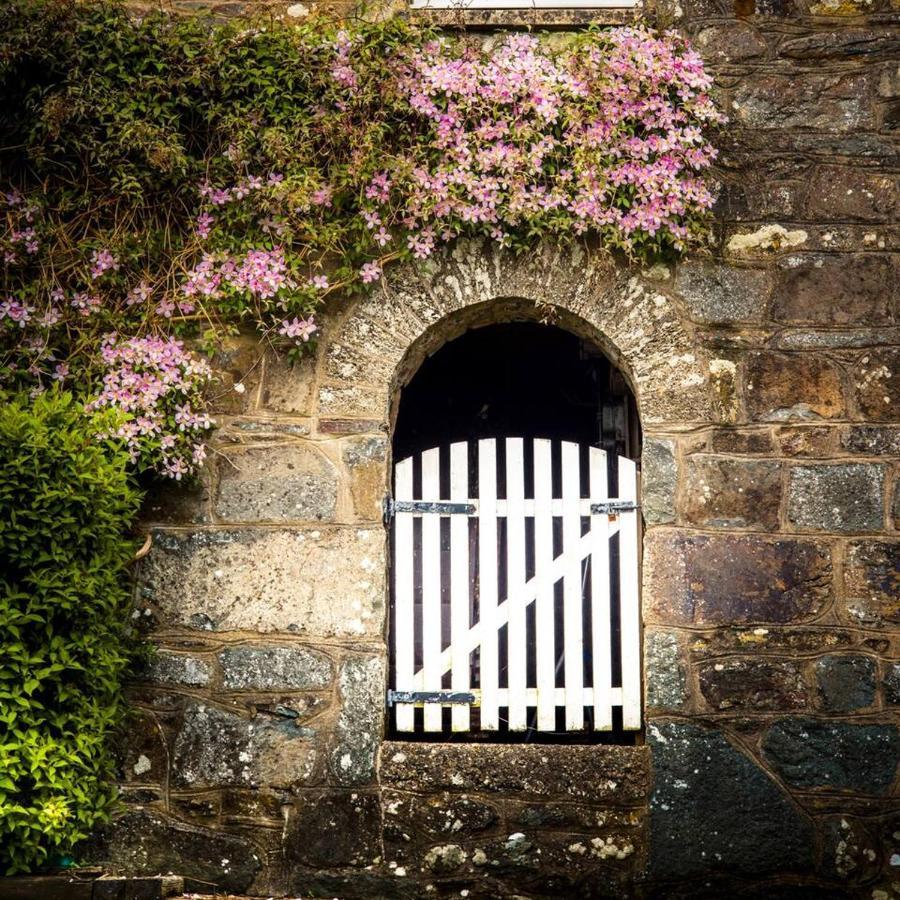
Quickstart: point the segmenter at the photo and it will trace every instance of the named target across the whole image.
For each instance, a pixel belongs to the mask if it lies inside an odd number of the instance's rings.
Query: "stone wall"
[[[689,33],[713,68],[732,121],[720,139],[723,189],[710,256],[639,273],[577,251],[544,251],[520,260],[468,243],[419,268],[393,271],[384,290],[333,312],[315,358],[293,369],[241,338],[220,354],[219,432],[202,487],[152,497],[145,512],[155,543],[140,572],[135,618],[162,649],[133,695],[138,712],[122,762],[129,811],[96,852],[131,870],[175,869],[202,883],[265,895],[426,896],[895,897],[900,876],[898,780],[900,680],[900,318],[896,128],[900,103],[896,15],[884,0],[682,0],[651,13]],[[383,743],[386,559],[380,504],[388,483],[390,429],[398,391],[427,353],[474,324],[547,317],[601,345],[634,386],[644,431],[643,476],[646,743],[639,747],[485,746]]]

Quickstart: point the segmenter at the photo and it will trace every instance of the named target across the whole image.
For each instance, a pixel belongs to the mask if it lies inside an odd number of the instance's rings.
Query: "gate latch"
[[[629,500],[609,500],[597,503],[592,503],[590,508],[592,514],[610,514],[614,515],[621,512],[630,511],[634,511],[640,509],[640,505],[633,501]]]
[[[476,699],[475,694],[470,692],[446,690],[436,691],[401,691],[387,690],[387,706],[390,707],[398,703],[429,704],[473,704]]]
[[[385,521],[389,521],[397,513],[452,515],[456,514],[471,515],[476,512],[476,506],[471,503],[417,500],[395,500],[387,496],[384,501],[384,515]]]

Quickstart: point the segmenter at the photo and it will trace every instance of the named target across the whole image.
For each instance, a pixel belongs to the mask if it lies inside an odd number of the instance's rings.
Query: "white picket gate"
[[[561,708],[565,731],[612,729],[614,707],[622,708],[622,728],[640,729],[639,536],[637,471],[633,460],[617,458],[618,498],[608,497],[607,458],[603,449],[544,439],[505,438],[499,449],[497,439],[482,439],[471,447],[466,441],[428,450],[396,464],[394,499],[388,503],[393,527],[392,687],[388,694],[397,732],[444,731],[444,709],[449,708],[452,731],[468,731],[472,726],[471,707],[479,708],[478,729],[500,731],[502,720],[509,731],[557,731],[557,708]],[[556,479],[562,490],[554,492],[554,451]],[[503,466],[498,486],[498,460]],[[424,709],[417,722],[416,707]]]

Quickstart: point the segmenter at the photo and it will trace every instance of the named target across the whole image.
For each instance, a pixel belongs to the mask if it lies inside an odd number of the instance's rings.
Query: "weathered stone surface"
[[[644,656],[646,695],[646,706],[660,709],[677,709],[683,706],[687,699],[686,672],[682,649],[675,633],[647,628],[645,632],[644,643]]]
[[[900,456],[900,427],[892,426],[864,425],[854,425],[849,427],[843,437],[842,445],[848,452],[877,456]]]
[[[706,663],[699,668],[699,678],[700,690],[710,707],[722,711],[726,710],[763,711],[796,709],[806,707],[809,699],[806,685],[798,665],[788,661],[741,659],[730,659]]]
[[[893,423],[900,419],[900,349],[893,348],[870,352],[863,356],[854,370],[854,385],[860,410],[867,419],[884,420]]]
[[[122,733],[116,748],[119,778],[126,784],[151,785],[164,785],[167,778],[168,756],[165,733],[161,724],[152,713],[145,710],[131,710],[126,728]]]
[[[833,325],[886,323],[891,320],[896,283],[900,275],[900,267],[890,255],[867,254],[809,254],[788,257],[780,263],[779,278],[775,290],[772,316],[779,321],[807,324]]]
[[[894,31],[876,28],[847,28],[829,31],[822,31],[785,41],[779,46],[779,55],[799,59],[809,59],[816,60],[836,57],[840,58],[861,56],[869,60],[881,55],[896,56],[900,50],[900,41]]]
[[[895,725],[879,724],[856,724],[801,718],[789,718],[777,721],[764,735],[762,746],[766,759],[789,785],[799,788],[827,788],[877,794],[885,793],[893,781],[900,756],[900,731]]]
[[[823,857],[827,873],[842,880],[857,882],[870,880],[877,875],[879,866],[878,854],[875,848],[879,846],[879,840],[863,822],[847,817],[842,817],[827,820],[823,829],[825,843]]]
[[[870,172],[857,168],[820,166],[811,180],[807,203],[807,213],[813,220],[844,222],[877,222],[886,220],[896,206],[897,182],[894,177]]]
[[[855,655],[832,655],[817,659],[815,668],[820,702],[823,709],[834,712],[846,712],[871,706],[875,699],[875,662],[871,657]]]
[[[361,521],[379,521],[382,517],[382,502],[388,491],[388,474],[386,462],[388,448],[386,439],[382,436],[369,436],[364,438],[356,439],[345,442],[343,449],[343,459],[350,472],[350,489],[354,510]]]
[[[810,653],[830,651],[855,646],[856,638],[852,631],[819,626],[809,627],[773,627],[718,628],[714,631],[692,636],[687,645],[693,657],[704,659],[713,656],[738,653],[751,653],[755,655],[769,653],[805,655]]]
[[[293,363],[274,353],[269,353],[265,355],[263,380],[260,396],[260,405],[265,409],[277,412],[300,415],[310,415],[313,411],[315,395],[315,356],[310,354]]]
[[[778,527],[781,492],[781,468],[778,463],[770,462],[740,460],[729,457],[700,454],[687,457],[687,469],[682,504],[684,522],[711,527],[743,527],[761,530],[774,530]]]
[[[87,858],[111,862],[111,870],[131,874],[157,874],[161,872],[174,872],[184,876],[186,889],[209,891],[212,885],[224,892],[242,893],[248,889],[262,865],[258,850],[248,841],[225,833],[187,825],[147,811],[135,810],[127,813],[106,828],[93,842]]]
[[[771,352],[750,353],[747,363],[745,382],[745,397],[748,413],[753,420],[782,421],[801,419],[832,418],[840,415],[844,408],[842,384],[837,367],[822,357],[793,355]]]
[[[847,610],[852,620],[858,624],[870,627],[880,627],[886,623],[900,624],[900,542],[865,541],[851,544],[848,548],[844,568],[844,593]]]
[[[315,771],[316,749],[312,739],[315,733],[288,720],[276,721],[259,718],[250,720],[204,704],[191,704],[185,708],[183,723],[174,741],[172,769],[174,784],[185,788],[265,785],[286,787],[310,781]]]
[[[874,123],[874,108],[868,96],[870,89],[868,77],[864,75],[825,75],[799,73],[788,76],[766,74],[744,79],[735,92],[732,105],[735,121],[753,128],[768,129],[797,128],[839,132],[871,127]]]
[[[837,429],[833,426],[780,426],[777,431],[776,439],[781,455],[789,457],[826,457],[834,454],[837,436]]]
[[[174,482],[169,479],[157,481],[150,485],[141,508],[141,520],[145,523],[152,523],[182,525],[189,524],[202,524],[211,521],[210,503],[211,495],[210,467],[204,467],[197,478],[187,483],[183,481]]]
[[[303,792],[289,812],[285,842],[285,855],[289,864],[323,868],[371,865],[382,857],[381,802],[378,794],[345,790],[343,791]]]
[[[747,454],[767,453],[772,451],[772,438],[768,431],[743,431],[732,429],[718,429],[712,433],[711,446],[713,452]]]
[[[386,787],[429,794],[445,791],[455,793],[509,794],[515,796],[553,799],[558,802],[570,801],[631,806],[645,802],[649,787],[649,755],[646,747],[602,746],[439,744],[386,742],[382,745],[381,766],[381,782]]]
[[[650,531],[645,540],[645,603],[651,619],[673,625],[697,625],[757,623],[791,623],[814,617],[830,598],[832,572],[828,549],[808,540],[769,540],[753,536],[712,536],[673,532],[658,535]]]
[[[143,561],[140,604],[152,603],[159,611],[160,619],[169,625],[216,631],[249,630],[262,632],[285,631],[323,636],[381,635],[384,598],[384,532],[361,528],[335,527],[327,529],[288,529],[280,530],[250,529],[180,533],[156,532],[153,552]]]
[[[178,685],[192,687],[199,687],[207,685],[210,681],[211,673],[209,662],[205,659],[194,656],[162,650],[157,650],[150,662],[147,673],[149,680],[156,684],[167,685]]]
[[[885,702],[894,705],[900,704],[900,662],[886,664],[883,683]]]
[[[330,766],[333,777],[339,784],[350,785],[368,784],[375,779],[375,760],[383,729],[383,701],[385,689],[385,659],[381,656],[350,657],[340,666],[339,685],[342,706],[335,732],[335,741],[330,753]]]
[[[210,361],[216,380],[216,389],[210,401],[209,409],[214,414],[241,414],[254,408],[259,393],[260,375],[261,344],[256,334],[244,334],[231,337],[223,337],[218,343],[216,351]]]
[[[648,438],[643,445],[641,462],[642,479],[641,484],[642,494],[641,503],[644,519],[649,524],[658,524],[674,521],[675,513],[675,492],[677,477],[677,466],[674,453],[674,441],[656,438]]]
[[[500,823],[500,812],[497,806],[480,798],[444,792],[433,796],[428,796],[385,790],[383,794],[384,815],[403,833],[409,834],[419,831],[431,839],[442,840],[468,840],[492,829]]]
[[[885,466],[876,464],[850,463],[794,466],[790,469],[788,493],[788,519],[794,526],[822,531],[849,533],[882,530],[884,521],[884,488]]]
[[[765,270],[745,268],[709,263],[686,262],[680,265],[677,270],[675,288],[683,300],[691,318],[707,324],[726,324],[759,321],[765,318],[767,303],[771,288],[768,274]]]
[[[766,43],[753,28],[744,23],[728,22],[703,28],[695,37],[694,43],[705,59],[711,62],[743,62],[764,56],[766,52]]]
[[[235,647],[230,647],[220,652],[218,658],[222,673],[222,686],[229,690],[311,690],[324,688],[330,684],[333,676],[331,661],[326,655],[302,647],[271,645],[242,645]]]
[[[691,724],[660,721],[649,723],[648,734],[655,774],[651,806],[650,876],[655,879],[693,878],[719,872],[755,877],[807,869],[812,864],[812,829],[769,777],[720,733]]]
[[[333,520],[336,508],[337,479],[333,464],[324,457],[320,451],[310,446],[293,443],[269,445],[237,451],[227,451],[219,462],[219,478],[214,510],[220,520],[231,523],[324,520]]]

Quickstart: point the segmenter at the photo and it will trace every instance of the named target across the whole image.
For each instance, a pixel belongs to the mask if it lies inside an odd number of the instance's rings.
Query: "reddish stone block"
[[[683,518],[686,522],[711,527],[752,527],[763,530],[774,530],[778,528],[781,493],[781,466],[776,462],[751,461],[719,456],[697,455],[688,458],[682,505]]]
[[[807,214],[811,219],[826,222],[884,222],[891,216],[897,201],[897,178],[849,167],[824,166],[819,168],[811,181],[807,204]]]
[[[900,417],[900,349],[889,348],[868,352],[862,356],[854,369],[854,386],[860,411],[866,419],[896,422]]]
[[[776,421],[816,418],[835,418],[844,412],[843,390],[839,371],[832,362],[819,356],[765,352],[755,352],[748,358],[745,379],[745,400],[749,416],[755,420]]]
[[[648,533],[645,543],[644,574],[644,601],[646,614],[651,620],[674,625],[702,625],[758,623],[795,623],[817,616],[832,594],[832,570],[828,545],[808,540],[775,540],[751,535],[733,536],[729,535],[715,536],[669,531]]]
[[[771,711],[805,708],[809,701],[808,691],[800,668],[794,663],[787,661],[740,659],[709,662],[699,668],[700,690],[710,707],[716,710]]]

